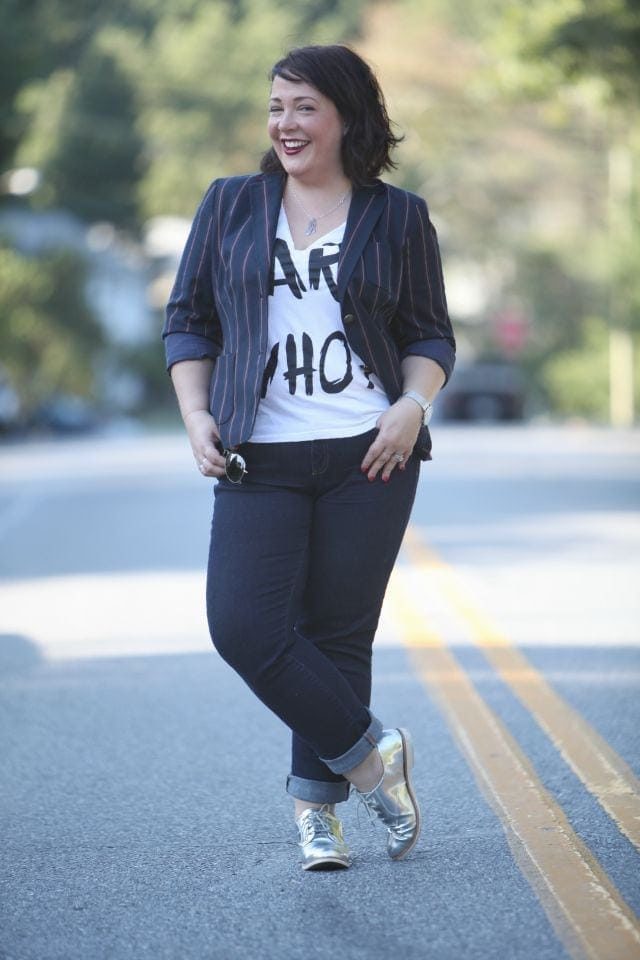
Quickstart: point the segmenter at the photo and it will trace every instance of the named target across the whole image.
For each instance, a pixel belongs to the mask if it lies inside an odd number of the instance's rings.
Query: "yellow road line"
[[[575,960],[635,960],[640,957],[640,930],[633,914],[589,850],[573,831],[560,807],[543,786],[530,763],[510,734],[482,699],[456,660],[438,636],[427,629],[410,593],[402,583],[402,573],[394,575],[387,598],[407,646],[423,681],[439,704],[484,794],[502,822],[510,847],[518,865],[531,884],[564,946]]]
[[[469,626],[474,640],[501,677],[512,689],[552,741],[566,762],[630,841],[640,850],[640,782],[628,765],[578,712],[569,705],[549,684],[540,672],[510,642],[469,599],[461,587],[453,570],[424,544],[414,527],[407,532],[405,547],[414,567],[429,568],[429,575],[437,577],[440,591]]]

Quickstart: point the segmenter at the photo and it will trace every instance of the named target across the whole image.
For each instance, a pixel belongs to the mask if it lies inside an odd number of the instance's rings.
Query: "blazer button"
[[[355,318],[353,314],[346,314],[343,318],[343,323],[348,324],[346,323],[351,323],[353,322]]]

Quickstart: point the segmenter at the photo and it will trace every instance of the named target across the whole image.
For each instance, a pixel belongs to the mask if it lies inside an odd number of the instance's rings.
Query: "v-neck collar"
[[[326,242],[335,232],[340,231],[341,238],[343,237],[346,229],[347,218],[335,227],[323,234],[314,233],[312,241],[305,248],[299,248],[295,246],[292,233],[284,204],[281,204],[279,218],[279,224],[283,223],[291,243],[290,249],[297,254],[306,252],[316,246],[319,241]]]

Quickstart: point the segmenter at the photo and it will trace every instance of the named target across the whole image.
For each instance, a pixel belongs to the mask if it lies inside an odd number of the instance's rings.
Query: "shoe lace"
[[[320,808],[307,810],[303,816],[299,819],[299,826],[301,838],[301,843],[305,843],[312,839],[320,837],[324,837],[328,839],[335,839],[335,829],[332,821],[335,819],[332,814],[328,805],[324,805]]]
[[[377,814],[371,809],[370,802],[370,794],[357,791],[358,803],[356,810],[356,816],[358,827],[362,826],[361,825],[360,815],[362,810],[366,811],[367,818],[374,830],[377,822]]]

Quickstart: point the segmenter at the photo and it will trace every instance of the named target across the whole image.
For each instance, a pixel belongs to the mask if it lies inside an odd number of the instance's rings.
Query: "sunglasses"
[[[243,478],[247,472],[245,459],[239,454],[229,450],[224,450],[225,462],[225,473],[227,478],[231,483],[240,484]]]

